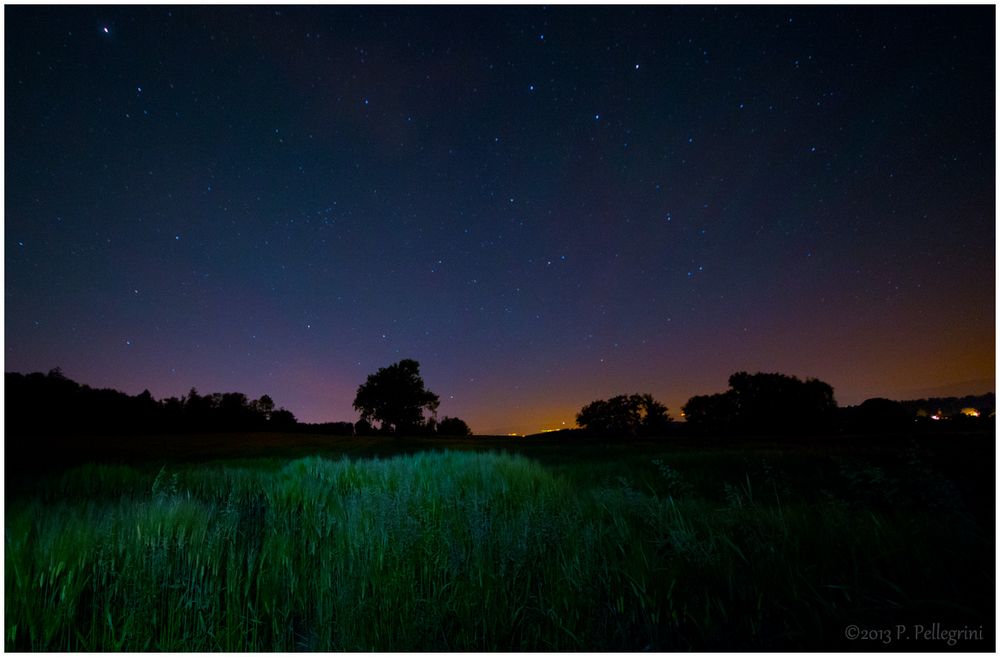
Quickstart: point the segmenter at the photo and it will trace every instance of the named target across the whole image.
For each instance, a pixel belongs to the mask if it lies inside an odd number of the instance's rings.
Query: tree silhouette
[[[439,403],[438,396],[426,389],[419,372],[419,363],[411,359],[403,359],[368,376],[366,382],[359,387],[352,407],[360,413],[363,420],[379,422],[384,429],[398,435],[402,432],[416,428],[423,424],[425,410],[435,416]]]
[[[274,410],[274,403],[270,396],[264,393],[259,399],[252,402],[253,409],[266,420],[270,419],[270,415]]]
[[[467,423],[459,418],[445,416],[437,425],[437,434],[443,436],[470,436],[472,433]]]
[[[736,400],[731,392],[708,395],[700,395],[692,397],[682,408],[685,419],[690,425],[711,429],[722,429],[731,427],[735,425],[737,414]]]
[[[296,428],[297,421],[293,413],[283,408],[279,408],[271,413],[269,420],[270,427],[275,430],[290,430]]]
[[[630,395],[620,395],[607,400],[597,400],[583,407],[576,417],[577,424],[590,432],[609,435],[653,435],[663,433],[669,426],[670,419],[665,406],[656,401],[650,394],[634,394]]]
[[[729,378],[729,391],[720,394],[692,397],[683,408],[687,421],[693,425],[716,430],[727,430],[748,433],[782,432],[831,429],[836,418],[837,407],[831,386],[817,379],[800,380],[796,377],[777,373],[757,373],[737,372]]]

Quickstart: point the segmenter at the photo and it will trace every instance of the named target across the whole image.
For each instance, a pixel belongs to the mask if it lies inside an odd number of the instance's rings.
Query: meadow
[[[80,443],[101,462],[73,462],[18,478],[8,463],[5,533],[5,650],[76,651],[769,650],[993,650],[994,555],[993,436],[755,442],[676,440],[570,444],[519,439],[415,439],[258,436],[132,440],[133,453],[112,440]],[[873,629],[932,624],[980,631],[981,640],[882,642],[846,637],[850,626]]]

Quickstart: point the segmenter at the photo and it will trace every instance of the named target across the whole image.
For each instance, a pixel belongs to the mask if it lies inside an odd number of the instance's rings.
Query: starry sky
[[[622,393],[651,392],[677,417],[689,396],[722,391],[733,371],[776,371],[830,382],[841,406],[876,396],[908,398],[930,391],[985,393],[995,374],[994,7],[539,7],[160,7],[6,6],[5,11],[5,371],[46,371],[57,366],[78,382],[158,397],[232,390],[271,397],[306,422],[354,420],[353,394],[369,373],[404,358],[418,359],[426,386],[441,396],[439,414],[463,417],[477,433],[529,432],[572,425],[575,413],[589,401]]]

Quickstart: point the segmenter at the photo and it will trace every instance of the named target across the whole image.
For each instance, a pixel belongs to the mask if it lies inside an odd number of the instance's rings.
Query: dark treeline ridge
[[[694,432],[748,435],[831,434],[884,434],[938,431],[986,431],[992,428],[995,414],[995,395],[991,392],[981,395],[964,397],[899,401],[882,398],[871,398],[856,406],[838,407],[831,385],[817,379],[803,379],[779,373],[758,373],[736,372],[729,379],[729,389],[721,393],[692,397],[683,408],[687,424]]]
[[[193,387],[187,395],[157,400],[146,390],[134,396],[112,389],[96,389],[69,379],[57,368],[46,374],[38,373],[22,374],[9,372],[5,374],[6,432],[17,435],[69,434],[99,435],[120,434],[199,433],[241,431],[292,431],[303,428],[289,410],[276,407],[270,397],[266,395],[254,400],[239,392],[200,394]]]
[[[622,436],[705,435],[774,436],[852,434],[888,434],[939,431],[989,431],[993,426],[996,396],[992,392],[975,396],[898,401],[873,397],[856,406],[838,407],[832,386],[817,379],[802,379],[779,373],[756,373],[738,372],[729,377],[729,389],[721,393],[693,396],[682,408],[683,424],[672,421],[665,407],[648,394],[620,395],[607,400],[597,400],[583,407],[575,419],[582,430],[565,430],[564,435]]]
[[[795,435],[901,433],[933,431],[990,431],[994,425],[995,393],[974,396],[898,401],[874,397],[856,406],[837,407],[830,385],[812,378],[804,381],[784,374],[739,372],[731,376],[727,392],[692,397],[682,408],[686,423],[673,422],[665,407],[648,394],[623,395],[586,404],[576,418],[581,429],[558,432],[565,437],[575,436],[762,435]],[[157,400],[146,390],[135,396],[111,389],[98,389],[70,380],[57,368],[47,373],[5,373],[6,432],[10,435],[126,435],[243,432],[293,432],[343,436],[393,434],[390,426],[375,427],[364,418],[356,422],[299,423],[290,411],[276,407],[268,395],[253,400],[238,392],[200,394],[193,388],[185,395]],[[407,427],[406,435],[470,436],[469,428],[461,419],[445,417],[439,421],[431,419]]]
[[[71,380],[57,367],[46,374],[40,372],[25,374],[11,372],[5,373],[5,429],[8,434],[22,436],[45,435],[127,435],[259,432],[305,433],[346,436],[357,435],[380,435],[393,433],[388,426],[374,426],[364,418],[355,423],[349,422],[302,423],[287,409],[277,407],[267,394],[253,400],[239,392],[201,394],[193,387],[186,395],[156,400],[147,389],[135,396],[113,389],[99,389]],[[466,423],[458,418],[445,416],[439,421],[432,418],[407,427],[407,435],[467,436],[472,434]]]

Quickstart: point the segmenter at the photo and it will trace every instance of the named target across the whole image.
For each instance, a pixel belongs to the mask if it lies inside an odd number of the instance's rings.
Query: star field
[[[270,395],[305,421],[357,419],[350,402],[367,373],[405,357],[419,360],[427,386],[441,396],[441,413],[465,418],[476,433],[528,432],[570,424],[582,404],[617,393],[652,392],[676,415],[689,396],[722,390],[736,370],[779,371],[828,381],[841,404],[994,377],[994,11],[987,7],[132,7],[10,7],[6,10],[6,371],[62,369],[79,382],[162,396],[229,390]]]

